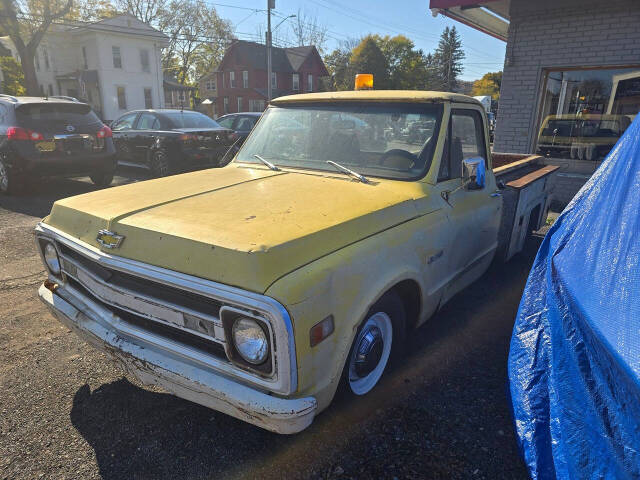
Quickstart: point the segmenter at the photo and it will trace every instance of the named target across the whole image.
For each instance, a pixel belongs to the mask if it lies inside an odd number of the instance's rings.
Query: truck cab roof
[[[479,101],[469,96],[454,93],[435,91],[393,90],[359,90],[355,91],[322,92],[284,96],[272,100],[270,104],[277,105],[283,105],[295,103],[352,102],[389,102],[412,103],[435,103],[448,102],[465,103],[482,106]]]

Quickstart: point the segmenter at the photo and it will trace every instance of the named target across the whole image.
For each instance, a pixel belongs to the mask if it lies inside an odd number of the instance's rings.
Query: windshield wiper
[[[370,181],[364,176],[339,164],[333,161],[327,161],[325,162],[333,166],[342,172],[355,178],[361,182],[366,184]]]
[[[257,154],[252,155],[259,160],[270,169],[276,171],[280,171],[281,169],[272,163],[268,161],[259,155]]]

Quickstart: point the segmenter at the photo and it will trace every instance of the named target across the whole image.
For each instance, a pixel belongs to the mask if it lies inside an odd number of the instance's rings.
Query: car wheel
[[[150,167],[153,177],[164,177],[170,174],[170,165],[168,157],[164,150],[158,150],[153,152],[150,164]]]
[[[19,178],[16,178],[16,176],[8,166],[5,159],[2,157],[0,157],[0,193],[5,194],[13,194],[17,193],[20,189],[22,185]]]
[[[362,324],[359,328],[349,353],[343,374],[343,382],[347,391],[358,396],[365,395],[375,387],[384,373],[389,363],[400,356],[405,338],[406,318],[405,310],[401,298],[394,292],[388,292],[371,308]]]
[[[105,187],[109,186],[112,182],[114,177],[113,173],[104,172],[94,173],[94,174],[90,175],[90,178],[95,185],[99,187]]]

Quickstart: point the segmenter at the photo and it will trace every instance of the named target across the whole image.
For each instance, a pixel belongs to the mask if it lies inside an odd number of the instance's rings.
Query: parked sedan
[[[119,164],[136,166],[150,169],[154,177],[160,177],[191,169],[222,166],[221,161],[227,151],[236,140],[233,130],[224,128],[210,118],[197,111],[163,110],[140,110],[126,113],[111,124]]]
[[[246,112],[242,113],[235,113],[222,116],[217,119],[216,122],[225,128],[233,129],[239,140],[237,147],[239,147],[244,141],[262,114],[261,112]]]

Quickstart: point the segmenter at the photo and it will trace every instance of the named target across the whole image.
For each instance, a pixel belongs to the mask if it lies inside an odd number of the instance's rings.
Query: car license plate
[[[50,152],[55,150],[56,146],[55,141],[42,141],[40,142],[36,142],[35,147],[41,152]]]

